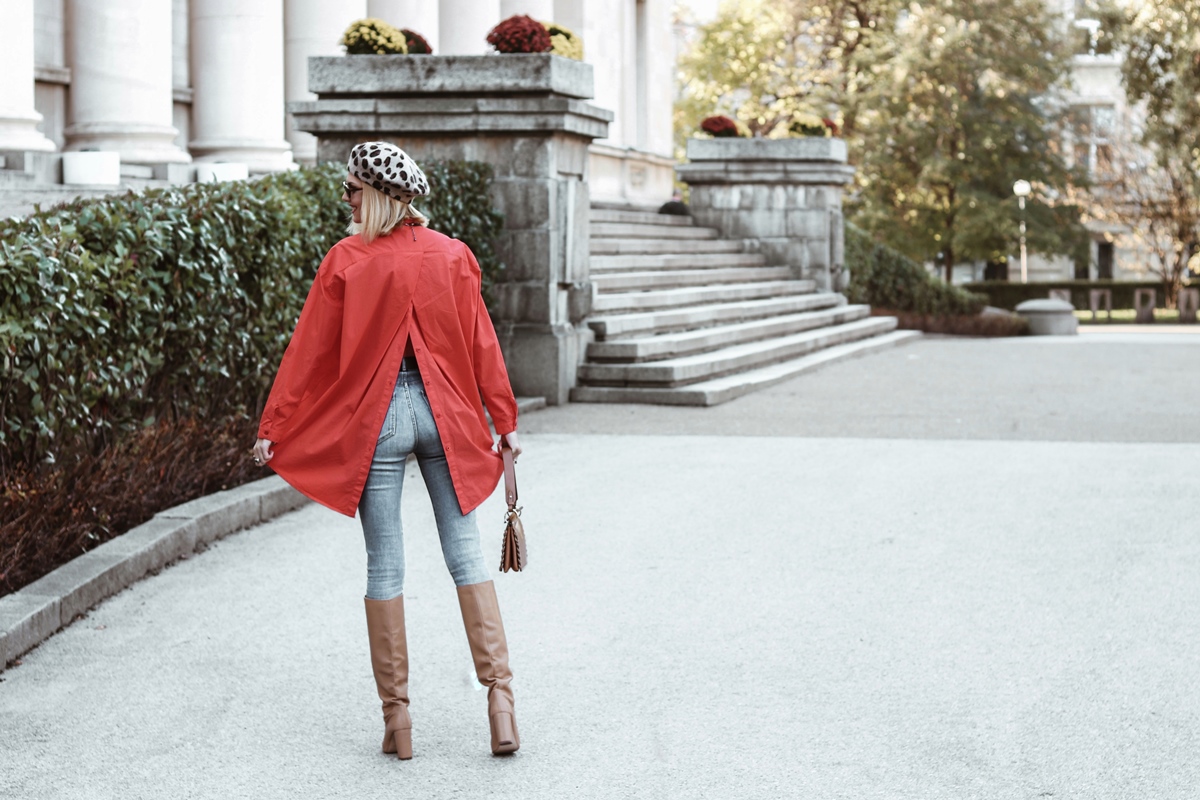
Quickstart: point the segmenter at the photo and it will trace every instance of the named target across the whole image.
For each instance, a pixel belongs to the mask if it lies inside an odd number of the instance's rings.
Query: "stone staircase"
[[[590,270],[594,288],[592,315],[586,322],[595,335],[578,373],[579,385],[570,392],[572,401],[701,405],[714,405],[784,380],[825,363],[897,344],[920,334],[896,329],[895,317],[870,317],[868,305],[850,305],[840,293],[818,292],[813,281],[795,279],[789,266],[770,266],[751,241],[720,239],[715,229],[696,226],[692,218],[593,205],[590,214]]]

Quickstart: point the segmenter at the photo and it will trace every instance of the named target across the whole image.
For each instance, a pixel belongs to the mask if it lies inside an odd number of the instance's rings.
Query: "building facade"
[[[0,7],[0,73],[0,151],[64,152],[98,150],[119,152],[122,165],[198,164],[207,162],[245,164],[251,174],[289,169],[315,160],[315,139],[293,128],[286,103],[314,98],[307,90],[307,57],[342,54],[339,39],[350,22],[367,16],[421,33],[441,55],[488,53],[486,34],[498,21],[517,13],[566,26],[584,38],[585,59],[595,67],[596,104],[616,113],[607,138],[591,147],[592,196],[596,199],[646,204],[669,198],[673,181],[671,116],[674,60],[669,0],[6,0]]]

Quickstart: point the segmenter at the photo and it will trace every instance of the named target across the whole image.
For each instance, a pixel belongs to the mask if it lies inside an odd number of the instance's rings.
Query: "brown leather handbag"
[[[528,557],[523,526],[520,516],[522,509],[516,506],[518,498],[513,454],[511,448],[503,445],[501,450],[504,466],[504,480],[507,508],[502,546],[500,570],[504,572],[513,571],[523,571],[527,563]]]

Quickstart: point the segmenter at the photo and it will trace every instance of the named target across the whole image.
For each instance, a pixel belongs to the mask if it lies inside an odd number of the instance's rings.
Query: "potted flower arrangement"
[[[433,48],[422,35],[410,29],[405,28],[400,30],[406,41],[408,55],[433,55]]]
[[[403,33],[392,25],[375,18],[365,18],[351,23],[342,36],[340,43],[345,48],[348,55],[374,55],[405,54],[409,53],[407,42]]]
[[[543,24],[550,36],[552,44],[551,52],[556,55],[575,60],[582,61],[584,57],[583,41],[579,36],[569,29],[559,24],[551,22],[544,22]]]
[[[543,53],[551,51],[553,46],[550,35],[543,24],[526,15],[514,15],[502,21],[489,32],[487,41],[498,53],[513,54]]]
[[[572,31],[564,26],[552,22],[546,23],[540,22],[526,15],[514,15],[502,21],[489,32],[487,41],[497,53],[508,54],[550,53],[578,61],[583,60],[583,46],[582,39]]]
[[[811,114],[800,113],[796,114],[788,128],[789,133],[794,136],[821,137],[840,136],[840,128],[834,120],[828,117],[821,117]]]
[[[743,134],[736,121],[727,116],[721,115],[716,115],[705,118],[701,123],[701,129],[715,138],[732,138],[741,137]]]

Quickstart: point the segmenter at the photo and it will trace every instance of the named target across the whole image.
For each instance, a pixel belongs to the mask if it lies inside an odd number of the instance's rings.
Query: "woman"
[[[404,562],[400,508],[406,457],[415,453],[433,504],[443,554],[455,584],[479,681],[487,687],[492,752],[511,753],[519,748],[505,635],[494,589],[483,560],[474,510],[494,491],[503,469],[498,447],[507,446],[518,456],[517,409],[493,326],[481,299],[481,271],[465,244],[426,228],[428,220],[411,205],[415,197],[428,195],[427,177],[406,153],[388,142],[368,142],[352,148],[343,198],[352,207],[351,235],[334,246],[321,264],[277,374],[261,420],[253,455],[310,498],[348,516],[360,515],[368,557],[366,616],[373,670],[385,720],[383,751],[407,760],[412,754],[403,594]],[[483,402],[502,438],[494,451]]]

